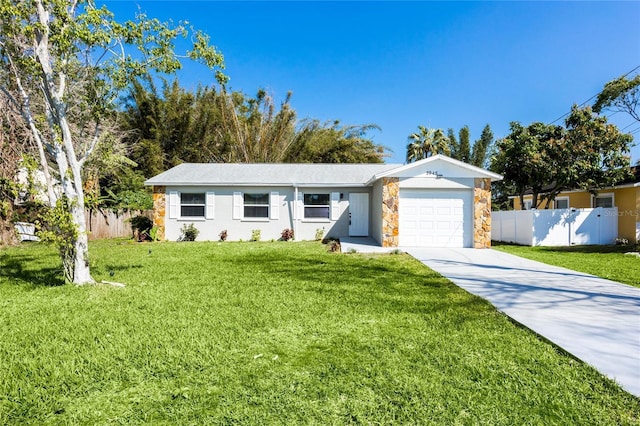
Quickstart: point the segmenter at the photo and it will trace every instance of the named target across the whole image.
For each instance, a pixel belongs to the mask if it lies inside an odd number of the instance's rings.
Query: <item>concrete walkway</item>
[[[500,311],[594,367],[603,374],[615,380],[625,389],[636,396],[640,396],[640,289],[562,268],[548,265],[492,250],[403,248],[403,250],[466,290],[489,301]]]

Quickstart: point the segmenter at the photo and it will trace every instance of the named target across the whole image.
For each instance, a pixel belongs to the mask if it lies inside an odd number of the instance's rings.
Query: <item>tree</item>
[[[493,142],[493,134],[488,123],[482,131],[480,139],[476,141],[473,146],[470,163],[475,166],[484,168],[486,166],[489,149]]]
[[[368,125],[358,125],[344,126],[337,120],[321,124],[318,120],[304,120],[299,126],[290,147],[283,160],[287,162],[302,163],[382,163],[385,153],[385,147],[375,144],[371,139],[367,138],[367,133],[373,130],[379,130],[378,126],[372,124]]]
[[[497,145],[497,152],[492,161],[491,169],[496,172],[502,174],[506,185],[511,186],[519,197],[522,205],[525,193],[531,192],[533,197],[532,207],[537,208],[542,201],[540,196],[554,179],[555,167],[553,153],[557,144],[564,136],[564,129],[560,126],[547,125],[543,123],[537,122],[525,127],[516,122],[512,122],[510,126],[510,134],[505,138],[499,141]]]
[[[561,190],[576,188],[590,191],[594,193],[600,188],[611,185],[630,177],[630,154],[633,138],[630,134],[621,133],[615,125],[607,123],[607,117],[594,115],[590,107],[580,108],[574,105],[570,114],[564,123],[567,129],[563,151],[566,164],[570,166],[558,172],[559,178],[549,193],[553,199]]]
[[[65,230],[58,240],[66,280],[77,284],[92,283],[89,265],[87,236],[85,226],[85,206],[82,170],[98,144],[109,136],[103,132],[103,123],[113,117],[113,108],[120,92],[134,79],[149,72],[172,72],[180,68],[182,58],[195,59],[216,70],[218,81],[225,82],[222,72],[223,58],[210,44],[206,34],[191,31],[181,23],[174,27],[141,14],[133,21],[118,23],[106,7],[98,8],[92,0],[28,0],[19,2],[0,0],[0,61],[7,72],[2,74],[0,89],[28,126],[40,154],[41,168],[46,175],[50,206],[58,213],[49,216],[63,222],[53,229]],[[174,39],[192,35],[193,48],[182,57],[175,53]],[[56,200],[53,178],[49,168],[53,169],[63,196]],[[129,48],[136,48],[138,52],[130,53]]]
[[[148,178],[182,162],[323,162],[327,163],[382,162],[385,148],[374,143],[367,136],[368,131],[380,129],[374,125],[362,125],[342,126],[338,120],[322,123],[312,119],[298,121],[296,112],[291,105],[291,93],[278,106],[264,90],[259,90],[254,98],[239,92],[229,92],[203,86],[193,93],[183,90],[175,80],[171,85],[165,82],[162,92],[158,91],[153,84],[136,82],[132,87],[126,101],[126,108],[122,115],[128,132],[127,142],[131,149],[131,157],[138,165],[137,170]]]
[[[525,127],[516,122],[511,123],[511,133],[497,143],[497,151],[492,160],[491,169],[504,175],[505,185],[513,189],[519,197],[522,206],[525,193],[532,193],[532,208],[549,207],[551,203],[560,192],[571,189],[583,189],[595,193],[600,188],[614,184],[628,176],[630,160],[629,154],[632,139],[630,135],[621,133],[614,125],[607,123],[606,117],[597,116],[593,114],[590,108],[580,108],[573,106],[572,111],[565,123],[566,128],[537,122]]]
[[[458,158],[459,146],[459,144],[456,137],[454,129],[450,128],[449,128],[447,132],[447,136],[449,144],[450,150],[450,154],[451,158]]]
[[[17,243],[14,227],[12,222],[14,211],[14,203],[21,189],[15,180],[22,159],[27,155],[32,157],[36,154],[28,130],[21,120],[18,113],[8,105],[5,98],[0,97],[0,247]]]
[[[640,112],[636,111],[640,100],[640,73],[633,78],[627,79],[625,75],[606,83],[602,91],[599,93],[593,106],[593,111],[599,114],[605,109],[610,109],[614,111],[619,111],[627,113],[636,120],[640,122]]]
[[[448,138],[445,135],[441,129],[430,129],[420,125],[418,126],[419,132],[411,134],[408,138],[409,142],[407,146],[407,162],[416,161],[434,155],[440,154],[449,155],[451,151]]]
[[[459,143],[456,157],[455,158],[466,163],[470,163],[471,155],[470,136],[469,127],[465,125],[465,126],[460,129],[459,134]]]
[[[470,132],[468,126],[462,127],[459,132],[459,139],[456,139],[455,133],[453,129],[448,129],[448,137],[451,152],[450,156],[455,159],[480,167],[484,167],[487,160],[489,147],[493,141],[493,135],[489,125],[485,125],[480,139],[474,142],[472,147],[470,143]]]

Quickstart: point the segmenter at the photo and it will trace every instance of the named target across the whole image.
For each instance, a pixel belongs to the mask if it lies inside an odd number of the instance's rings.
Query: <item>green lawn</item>
[[[91,243],[91,259],[95,279],[127,283],[127,287],[57,285],[58,260],[53,249],[36,244],[0,251],[0,424],[118,424],[122,423],[183,424],[476,424],[499,425],[640,424],[640,401],[587,366],[508,320],[484,301],[465,292],[406,255],[332,254],[320,243],[131,243],[120,240]]]
[[[511,245],[497,243],[493,245],[494,249],[541,262],[567,268],[638,287],[640,287],[640,258],[623,254],[633,250],[627,246],[583,246],[561,247],[535,247]]]

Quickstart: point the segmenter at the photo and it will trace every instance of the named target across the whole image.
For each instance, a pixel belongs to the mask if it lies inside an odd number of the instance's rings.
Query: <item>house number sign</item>
[[[426,176],[430,176],[438,178],[443,177],[443,175],[437,171],[426,171],[425,174]]]

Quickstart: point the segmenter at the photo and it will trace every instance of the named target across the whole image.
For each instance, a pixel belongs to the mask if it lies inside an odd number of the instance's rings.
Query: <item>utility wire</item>
[[[619,130],[622,131],[623,131],[632,126],[638,124],[635,122],[633,122],[629,124],[628,125],[621,129]]]
[[[592,100],[598,96],[600,92],[599,92],[592,96],[581,104],[580,103],[579,107],[582,107]],[[639,65],[634,68],[619,78],[623,78],[627,76],[637,70],[640,69],[640,65]],[[568,112],[559,117],[549,124],[553,124],[570,114],[571,111],[568,111]]]

